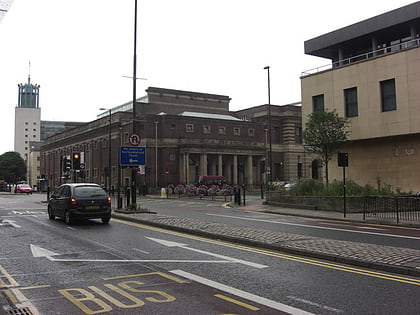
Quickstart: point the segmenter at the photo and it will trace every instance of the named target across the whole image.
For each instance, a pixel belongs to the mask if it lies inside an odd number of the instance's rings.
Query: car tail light
[[[111,197],[107,197],[107,206],[110,207],[111,207]]]
[[[70,200],[70,204],[72,208],[76,208],[77,204],[77,199],[75,198],[71,198]]]

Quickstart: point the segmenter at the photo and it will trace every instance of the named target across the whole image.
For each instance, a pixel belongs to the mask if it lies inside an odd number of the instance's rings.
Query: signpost
[[[349,154],[347,153],[342,152],[338,152],[338,165],[339,167],[343,167],[343,207],[344,217],[346,217],[346,185],[345,168],[348,167],[348,160]]]
[[[132,146],[121,146],[120,149],[120,166],[136,166],[145,165],[146,159],[146,148],[144,147]]]

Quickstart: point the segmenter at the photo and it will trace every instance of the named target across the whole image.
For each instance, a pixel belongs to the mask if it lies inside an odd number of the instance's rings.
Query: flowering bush
[[[208,189],[209,188],[205,185],[201,185],[197,187],[196,191],[197,195],[201,196],[200,197],[204,195],[207,195]]]
[[[177,184],[179,185],[175,186],[174,191],[175,194],[179,194],[179,195],[183,193],[184,193],[185,186],[181,184]]]
[[[234,187],[229,185],[223,185],[221,189],[222,195],[225,196],[233,195],[234,189]]]
[[[219,191],[219,187],[215,185],[211,185],[208,189],[208,195],[213,196],[217,195],[218,191]]]
[[[184,192],[185,193],[191,196],[191,195],[195,195],[196,193],[196,189],[197,189],[195,185],[190,184],[186,186]]]
[[[217,185],[201,185],[197,186],[192,184],[185,185],[181,184],[175,185],[170,183],[167,187],[168,194],[178,194],[179,198],[181,198],[181,195],[186,195],[190,197],[195,196],[199,196],[201,200],[203,196],[212,196],[212,200],[214,196],[224,196],[226,201],[226,196],[232,196],[234,193],[234,186],[228,185],[226,184],[221,187]]]

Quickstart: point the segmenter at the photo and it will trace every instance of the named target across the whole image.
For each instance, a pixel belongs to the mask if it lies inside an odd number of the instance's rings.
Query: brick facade
[[[140,102],[136,104],[136,129],[141,137],[141,146],[146,148],[146,172],[138,176],[136,183],[157,188],[172,183],[195,183],[199,175],[224,175],[231,184],[246,184],[253,187],[266,183],[266,174],[261,172],[260,164],[266,159],[267,150],[265,106],[253,108],[252,119],[241,120],[242,114],[251,114],[251,109],[237,112],[229,112],[229,100],[227,96],[154,88],[148,88],[148,102]],[[108,116],[89,122],[82,126],[56,135],[47,139],[41,149],[41,172],[49,181],[51,187],[55,187],[65,180],[60,162],[62,156],[69,156],[73,152],[81,152],[85,167],[84,178],[76,177],[77,181],[93,182],[107,186],[126,186],[131,184],[131,170],[127,168],[118,169],[119,147],[129,145],[128,138],[132,131],[132,111],[111,113],[111,125]],[[301,129],[300,116],[300,107],[295,105],[279,106],[272,106],[273,116],[273,126],[280,127],[280,133],[273,146],[273,160],[282,169],[278,173],[282,180],[297,180],[298,154],[304,162],[303,147],[294,132]],[[109,146],[108,139],[111,126],[111,177],[109,182],[107,170],[109,163]]]

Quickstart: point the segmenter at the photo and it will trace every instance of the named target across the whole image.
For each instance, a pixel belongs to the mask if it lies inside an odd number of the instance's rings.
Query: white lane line
[[[243,260],[235,258],[206,251],[189,247],[185,244],[171,241],[164,240],[148,237],[146,237],[146,238],[163,245],[169,247],[177,247],[196,252],[222,259],[236,263],[237,263],[241,264],[260,269],[268,267],[268,266]]]
[[[355,228],[360,229],[371,230],[386,231],[386,229],[382,228],[369,227],[355,226],[354,226]],[[323,225],[336,226],[340,226],[340,227],[343,225],[337,224],[336,224],[329,222],[319,222],[319,224]]]
[[[132,250],[140,252],[145,254],[149,254],[151,253],[143,250],[141,250],[137,248],[132,248]]]
[[[420,240],[420,237],[405,236],[392,234],[379,233],[363,231],[353,230],[349,229],[345,229],[326,227],[318,226],[303,224],[285,222],[281,222],[269,220],[257,219],[252,218],[235,216],[225,215],[218,214],[206,213],[206,215],[213,216],[217,216],[237,219],[253,221],[265,222],[275,224],[280,224],[297,226],[313,228],[320,229],[324,229],[331,230],[348,232],[364,234],[379,235],[379,236],[392,237],[408,239],[413,239]]]
[[[154,259],[147,260],[133,259],[129,260],[129,259],[125,260],[117,259],[69,259],[55,258],[50,256],[46,256],[47,259],[54,262],[101,262],[108,263],[106,262],[115,263],[234,263],[233,261],[221,260],[222,261],[212,260],[152,260]]]
[[[331,307],[324,305],[311,301],[300,298],[293,296],[287,296],[287,298],[303,303],[313,306],[329,311],[336,313],[342,313],[345,311]]]
[[[177,275],[205,285],[234,295],[260,304],[278,310],[291,314],[300,315],[306,315],[313,314],[303,310],[287,305],[271,300],[265,298],[257,295],[216,282],[209,279],[180,270],[173,270],[169,272]]]

